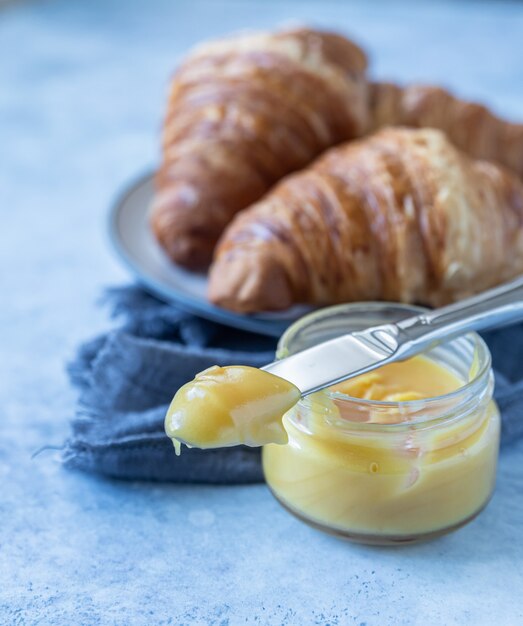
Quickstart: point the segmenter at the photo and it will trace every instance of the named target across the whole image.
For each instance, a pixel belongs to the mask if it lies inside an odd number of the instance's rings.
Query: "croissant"
[[[183,64],[174,76],[163,133],[163,162],[157,177],[157,193],[152,205],[151,224],[156,237],[172,260],[191,269],[202,269],[210,263],[214,247],[224,228],[237,212],[259,199],[271,186],[285,175],[308,164],[328,147],[362,134],[367,125],[368,105],[365,71],[367,62],[364,52],[349,40],[335,34],[303,29],[265,34],[250,34],[205,45],[196,50]]]
[[[320,305],[363,300],[387,300],[436,306],[459,299],[497,284],[523,272],[523,182],[511,172],[487,161],[473,160],[456,149],[441,131],[427,129],[387,128],[366,139],[352,142],[330,150],[309,168],[282,181],[261,201],[238,215],[226,230],[218,246],[210,274],[209,298],[216,304],[235,311],[248,312],[284,309],[296,303]]]
[[[523,124],[516,124],[505,121],[496,116],[483,105],[461,100],[442,88],[422,85],[411,85],[404,88],[388,83],[370,83],[369,93],[371,129],[378,129],[385,126],[431,127],[444,131],[452,143],[472,157],[495,161],[513,170],[523,179]]]

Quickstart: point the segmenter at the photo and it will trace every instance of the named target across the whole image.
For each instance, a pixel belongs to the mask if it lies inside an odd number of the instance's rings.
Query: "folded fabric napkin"
[[[183,448],[181,456],[176,456],[163,426],[166,409],[176,390],[199,372],[212,365],[242,364],[260,366],[273,360],[276,339],[233,329],[193,316],[155,298],[136,286],[109,290],[106,299],[112,306],[114,316],[122,321],[118,328],[81,346],[75,360],[69,367],[70,378],[80,391],[78,409],[72,421],[72,433],[64,448],[63,459],[67,466],[125,479],[233,484],[263,481],[259,449],[242,446],[206,451]],[[492,352],[496,376],[496,397],[503,416],[502,445],[506,445],[523,435],[523,324],[483,334]]]

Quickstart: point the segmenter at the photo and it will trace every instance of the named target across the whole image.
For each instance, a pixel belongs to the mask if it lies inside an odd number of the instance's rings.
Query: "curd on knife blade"
[[[196,375],[195,379],[180,388],[174,397],[168,410],[165,422],[166,433],[172,438],[178,454],[180,443],[201,448],[227,447],[242,444],[250,446],[261,446],[271,442],[281,444],[287,443],[287,434],[282,425],[282,417],[300,398],[300,391],[286,380],[257,368],[245,366],[230,366],[224,367],[214,366]]]

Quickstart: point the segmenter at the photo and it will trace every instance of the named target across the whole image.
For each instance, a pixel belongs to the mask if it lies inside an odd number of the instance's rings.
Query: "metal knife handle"
[[[400,321],[396,325],[399,331],[398,338],[401,353],[406,356],[416,353],[428,348],[433,344],[452,339],[458,335],[470,331],[503,326],[523,320],[523,275],[517,279],[462,301]]]

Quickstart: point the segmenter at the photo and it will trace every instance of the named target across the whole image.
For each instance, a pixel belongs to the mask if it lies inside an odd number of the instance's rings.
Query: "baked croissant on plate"
[[[218,246],[210,274],[209,296],[214,303],[237,312],[251,312],[284,309],[296,303],[321,305],[362,300],[389,300],[438,306],[456,300],[495,285],[523,272],[523,182],[511,172],[486,161],[473,160],[456,149],[440,131],[428,129],[387,128],[366,139],[348,143],[329,151],[304,171],[287,177],[259,202],[237,216],[225,232]]]
[[[483,105],[459,99],[444,89],[435,86],[411,85],[403,88],[390,83],[371,83],[369,87],[370,118],[371,130],[387,126],[431,127],[444,131],[452,143],[471,156],[497,162],[510,168],[523,178],[523,124],[510,123],[496,116]]]
[[[156,237],[172,260],[191,269],[202,269],[210,263],[215,245],[224,228],[236,213],[257,200],[276,182],[284,176],[307,165],[326,148],[362,134],[368,124],[367,84],[365,79],[366,57],[362,50],[344,37],[335,34],[305,29],[251,34],[203,45],[182,64],[173,79],[163,134],[163,162],[157,177],[157,191],[152,208],[151,223]]]

